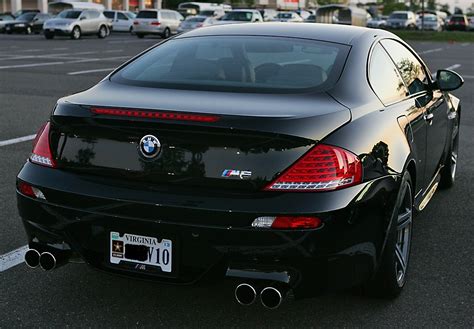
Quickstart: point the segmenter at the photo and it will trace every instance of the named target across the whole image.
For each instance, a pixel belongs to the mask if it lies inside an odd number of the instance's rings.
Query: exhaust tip
[[[273,287],[267,287],[262,290],[262,291],[260,295],[262,305],[266,308],[269,309],[274,309],[278,308],[281,304],[283,300],[283,297],[281,292],[277,289]]]
[[[27,250],[24,256],[24,260],[27,266],[31,268],[36,268],[39,266],[40,262],[40,254],[37,250],[33,249],[28,249],[30,250]]]
[[[56,259],[54,255],[48,252],[43,252],[40,257],[39,260],[39,264],[42,269],[46,271],[48,271],[54,269],[56,266]]]
[[[246,306],[253,304],[255,302],[257,295],[255,288],[249,284],[245,283],[242,283],[237,286],[235,290],[235,298],[239,304]]]

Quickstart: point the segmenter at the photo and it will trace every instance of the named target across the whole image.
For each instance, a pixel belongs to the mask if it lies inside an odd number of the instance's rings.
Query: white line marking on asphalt
[[[423,55],[423,54],[427,54],[435,52],[438,52],[443,50],[443,48],[437,48],[435,49],[431,49],[419,52],[418,54]]]
[[[36,134],[32,135],[30,135],[16,138],[7,140],[0,141],[0,147],[14,144],[27,141],[33,140],[36,136]]]
[[[9,252],[3,255],[0,255],[0,272],[6,271],[7,270],[11,268],[24,262],[24,256],[26,252],[29,248],[28,245],[26,245],[19,248]]]
[[[52,50],[67,50],[70,48],[52,48]]]
[[[453,65],[452,65],[448,67],[444,68],[447,70],[453,70],[458,68],[462,66],[459,64],[455,64]]]
[[[41,66],[56,65],[64,64],[64,62],[51,62],[49,63],[44,63],[26,64],[16,65],[4,66],[0,66],[0,69],[20,68],[24,68]]]
[[[468,46],[471,44],[468,42],[464,43],[462,43],[461,46],[466,47],[464,46]]]
[[[103,52],[105,53],[111,53],[122,52],[125,50],[121,49],[119,50],[109,50]]]
[[[18,51],[27,52],[40,52],[45,50],[39,49],[23,49],[25,50],[20,50]]]
[[[461,76],[465,79],[474,79],[474,75],[463,75]]]
[[[99,69],[91,70],[79,71],[66,73],[69,75],[78,75],[91,73],[100,72],[111,71],[115,69],[116,68],[107,68],[103,69]]]

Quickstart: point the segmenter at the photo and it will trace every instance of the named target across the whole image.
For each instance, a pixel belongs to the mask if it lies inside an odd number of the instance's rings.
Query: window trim
[[[414,50],[408,47],[402,43],[398,40],[391,38],[384,38],[379,40],[380,44],[392,61],[396,69],[400,76],[401,78],[401,74],[400,71],[395,63],[395,62],[389,52],[383,45],[380,41],[386,40],[390,40],[396,42],[406,49],[418,60],[421,65],[426,77],[427,77],[428,82],[428,86],[432,86],[433,82],[432,78],[431,73],[422,59],[418,56]],[[409,91],[408,87],[402,77],[402,80],[408,92],[408,94],[407,98],[416,98],[423,95],[427,94],[428,92],[427,90],[421,91],[414,94],[410,94]]]
[[[369,85],[374,94],[379,100],[385,108],[404,101],[408,99],[408,93],[409,93],[408,89],[399,72],[398,69],[392,59],[388,54],[386,50],[382,45],[380,41],[384,39],[378,39],[372,44],[370,49],[369,51],[369,55],[367,61],[366,74],[366,78]],[[379,45],[388,57],[392,64],[398,77],[399,77],[403,84],[405,88],[406,92],[404,97],[394,102],[386,103],[382,100],[375,90],[370,80],[370,78],[371,60],[373,55],[374,49],[377,45]]]

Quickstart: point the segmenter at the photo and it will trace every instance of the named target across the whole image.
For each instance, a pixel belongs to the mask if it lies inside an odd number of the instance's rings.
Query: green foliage
[[[395,30],[389,30],[393,33],[397,35],[401,38],[405,40],[435,41],[444,42],[474,42],[474,33],[465,32],[459,31],[445,31],[441,32],[421,31]]]
[[[401,10],[407,10],[407,8],[404,3],[387,3],[387,1],[384,5],[383,11],[383,15],[388,15],[394,11]]]

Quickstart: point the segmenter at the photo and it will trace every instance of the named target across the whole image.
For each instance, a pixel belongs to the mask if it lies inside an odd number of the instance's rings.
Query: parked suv
[[[149,9],[147,10],[142,10],[138,13],[134,23],[133,31],[134,31],[138,38],[143,38],[145,35],[150,34],[160,35],[164,38],[168,38],[172,34],[177,33],[179,25],[185,19],[182,15],[176,11],[170,10],[159,10]]]
[[[96,34],[99,38],[104,38],[108,36],[112,28],[112,26],[108,19],[100,12],[96,10],[88,9],[86,10],[74,9],[72,10],[67,10],[63,11],[55,18],[46,21],[43,26],[44,34],[46,39],[52,39],[56,35],[62,35],[69,36],[73,39],[79,39],[83,35],[92,35]]]
[[[392,12],[387,20],[386,26],[389,28],[396,29],[416,29],[416,17],[414,13],[410,11],[396,11]]]

